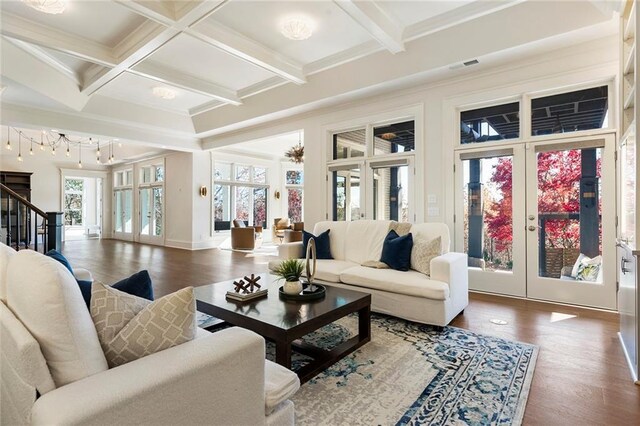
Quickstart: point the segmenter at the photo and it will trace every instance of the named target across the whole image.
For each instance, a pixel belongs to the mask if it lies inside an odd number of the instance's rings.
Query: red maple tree
[[[580,208],[579,189],[581,173],[581,150],[567,150],[561,151],[542,152],[538,154],[537,162],[538,192],[538,214],[551,213],[579,213]],[[485,211],[485,220],[488,236],[495,240],[496,251],[505,251],[511,248],[513,233],[512,214],[513,210],[512,197],[513,186],[512,181],[512,157],[504,157],[499,159],[492,172],[491,181],[495,186],[499,194],[494,200],[487,200],[487,207]],[[547,247],[572,248],[579,248],[580,238],[579,219],[548,219],[546,223],[545,243]],[[601,177],[601,158],[597,159],[597,176]]]

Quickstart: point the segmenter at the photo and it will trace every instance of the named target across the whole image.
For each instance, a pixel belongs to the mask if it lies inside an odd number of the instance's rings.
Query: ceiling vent
[[[468,61],[452,65],[448,68],[451,70],[454,70],[459,69],[465,67],[471,66],[479,63],[480,62],[476,59],[475,59]]]

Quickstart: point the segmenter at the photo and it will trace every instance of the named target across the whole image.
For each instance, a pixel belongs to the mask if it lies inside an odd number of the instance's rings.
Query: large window
[[[412,204],[413,200],[414,158],[417,140],[415,120],[406,119],[368,124],[360,129],[344,131],[333,134],[332,155],[333,160],[327,163],[331,190],[331,208],[333,220],[344,221],[352,221],[361,219],[392,220],[403,222],[410,222],[416,220]]]
[[[287,208],[288,216],[292,222],[303,222],[303,192],[304,178],[302,170],[297,169],[295,170],[286,170],[285,175],[285,183],[287,199]]]
[[[520,102],[514,102],[512,103],[498,105],[466,111],[461,112],[460,117],[460,142],[463,144],[484,142],[517,138],[520,136]]]
[[[250,225],[267,226],[268,198],[269,189],[266,168],[257,166],[224,162],[214,162],[214,188],[213,205],[214,227],[215,231],[229,230],[234,219],[241,220]]]

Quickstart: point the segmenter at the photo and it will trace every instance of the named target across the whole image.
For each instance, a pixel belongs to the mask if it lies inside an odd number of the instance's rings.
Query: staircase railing
[[[45,212],[4,184],[0,184],[0,198],[2,202],[0,212],[0,231],[6,232],[6,236],[3,235],[6,244],[17,250],[28,248],[32,248],[37,252],[41,248],[43,252],[53,249],[60,250],[61,244],[62,212]],[[42,236],[42,244],[39,243],[39,236]],[[35,233],[35,238],[32,238]]]

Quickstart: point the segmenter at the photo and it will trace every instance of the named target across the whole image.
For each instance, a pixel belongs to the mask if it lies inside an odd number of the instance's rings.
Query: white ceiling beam
[[[401,26],[390,17],[373,1],[335,0],[335,3],[376,40],[388,50],[392,53],[398,53],[405,50],[402,34],[403,30]]]
[[[298,84],[302,84],[306,82],[306,78],[302,70],[302,66],[294,61],[281,55],[277,52],[270,49],[232,30],[217,23],[215,25],[209,22],[200,22],[199,24],[185,31],[188,34],[222,50],[223,51],[269,71],[287,80]]]
[[[129,70],[129,72],[180,88],[208,96],[220,101],[234,105],[241,105],[242,101],[235,91],[176,71],[162,65],[148,61],[146,61]]]
[[[10,38],[7,38],[7,40],[31,55],[50,66],[70,79],[79,86],[81,82],[77,73],[69,67],[40,47],[23,41]]]
[[[88,102],[88,97],[80,93],[78,84],[64,75],[20,48],[6,39],[1,39],[0,48],[2,52],[2,66],[1,73],[2,77],[26,87],[49,99],[76,111],[82,110]]]
[[[137,30],[120,44],[131,46],[123,49],[126,53],[118,57],[118,62],[114,67],[99,74],[85,83],[82,92],[89,95],[94,93],[103,86],[124,72],[130,69],[151,55],[184,30],[212,12],[226,0],[203,0],[196,4],[180,18],[172,22],[170,27],[160,24],[149,24],[144,28]],[[145,13],[154,10],[142,6],[136,8],[137,13]]]
[[[105,66],[114,66],[117,62],[109,48],[94,42],[85,39],[72,36],[68,34],[24,19],[3,11],[1,17],[0,33],[4,36],[12,38],[39,46],[52,49],[93,63]]]

